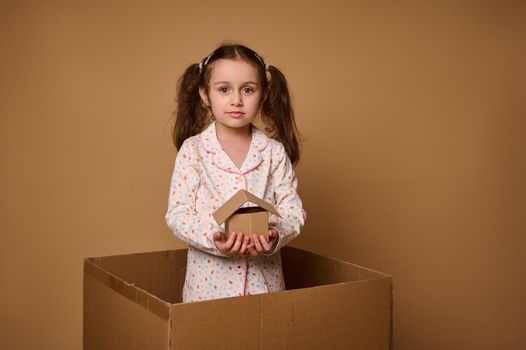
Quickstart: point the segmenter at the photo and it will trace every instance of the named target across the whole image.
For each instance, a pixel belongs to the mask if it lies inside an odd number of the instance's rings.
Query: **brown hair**
[[[238,44],[223,44],[201,61],[201,69],[199,64],[191,64],[177,82],[177,108],[174,114],[176,119],[172,134],[173,142],[178,150],[186,139],[203,131],[210,121],[208,115],[208,108],[202,102],[199,92],[199,88],[203,88],[208,95],[209,89],[208,84],[213,66],[209,68],[210,64],[219,59],[241,59],[257,68],[259,74],[262,90],[268,93],[261,107],[261,115],[266,131],[270,133],[271,137],[282,143],[293,165],[298,164],[300,156],[299,135],[295,121],[290,92],[284,75],[278,68],[272,65],[268,65],[270,80],[266,78],[266,65],[262,57],[248,47]]]

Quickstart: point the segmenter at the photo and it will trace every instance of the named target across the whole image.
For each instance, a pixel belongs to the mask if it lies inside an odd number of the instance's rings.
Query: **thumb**
[[[213,239],[216,241],[222,241],[223,239],[223,233],[221,232],[215,232],[213,235]]]

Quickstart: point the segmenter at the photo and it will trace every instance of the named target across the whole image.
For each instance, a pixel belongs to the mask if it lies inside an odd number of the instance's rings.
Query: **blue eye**
[[[222,87],[218,89],[220,92],[223,92],[225,93],[228,92],[223,90],[228,90],[228,88],[224,87]]]
[[[248,87],[244,89],[246,92],[247,88],[249,91],[247,92],[251,93],[249,92],[254,92],[254,89],[253,89],[249,87]]]

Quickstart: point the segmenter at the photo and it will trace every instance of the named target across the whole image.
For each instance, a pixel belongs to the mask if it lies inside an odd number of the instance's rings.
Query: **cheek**
[[[259,106],[259,105],[261,101],[261,97],[259,96],[251,96],[251,99],[250,97],[249,101],[251,105]]]
[[[223,103],[223,99],[219,96],[211,94],[209,98],[210,98],[210,102],[212,106],[212,107],[222,105]]]
[[[262,100],[260,99],[256,99],[254,102],[254,107],[257,111],[261,106],[261,104]]]

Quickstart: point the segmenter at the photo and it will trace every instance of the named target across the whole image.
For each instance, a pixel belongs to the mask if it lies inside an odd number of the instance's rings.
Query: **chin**
[[[217,120],[215,121],[222,124],[225,126],[232,128],[241,128],[251,124],[253,120],[254,119],[238,118],[239,119],[234,118],[230,118],[226,120]]]

